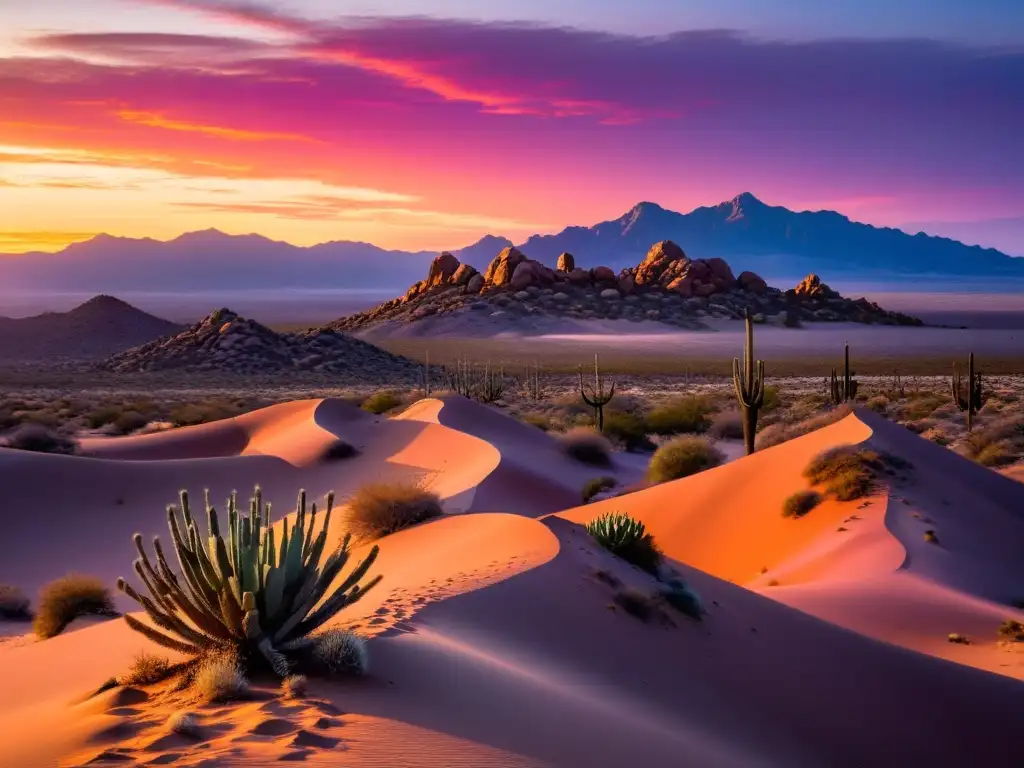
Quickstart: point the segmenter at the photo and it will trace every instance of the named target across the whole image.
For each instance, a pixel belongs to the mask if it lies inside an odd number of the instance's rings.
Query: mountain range
[[[620,218],[590,226],[570,226],[556,234],[534,235],[517,247],[531,258],[553,265],[561,252],[573,253],[578,267],[608,266],[615,270],[636,264],[656,241],[674,240],[693,258],[723,257],[735,268],[778,277],[798,277],[813,271],[829,277],[924,278],[1024,278],[1024,258],[939,237],[858,223],[834,211],[800,212],[766,204],[748,192],[728,201],[682,214],[649,202],[639,203]],[[114,237],[106,234],[69,246],[55,254],[31,253],[0,257],[0,288],[9,290],[101,292],[154,291],[184,292],[217,289],[400,289],[420,278],[435,252],[386,250],[364,242],[334,241],[303,248],[257,235],[228,235],[216,230],[203,230],[168,241]],[[506,238],[490,235],[469,246],[450,251],[461,261],[482,270],[501,249],[514,243]]]

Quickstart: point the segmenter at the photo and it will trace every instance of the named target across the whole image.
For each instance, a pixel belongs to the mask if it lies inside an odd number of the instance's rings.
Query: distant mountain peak
[[[743,219],[747,214],[757,210],[767,208],[766,204],[759,200],[756,196],[749,192],[743,192],[721,205],[722,208],[730,209],[727,221],[735,221]]]
[[[99,311],[120,310],[127,309],[136,310],[136,308],[124,301],[108,294],[100,294],[88,300],[72,310],[72,312],[89,311]]]

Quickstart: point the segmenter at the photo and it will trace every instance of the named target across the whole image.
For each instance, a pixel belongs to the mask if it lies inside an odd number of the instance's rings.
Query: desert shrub
[[[613,554],[647,572],[657,574],[661,562],[662,556],[655,543],[652,535],[647,532],[643,523],[622,513],[607,513],[586,524],[586,530],[598,544]]]
[[[218,401],[206,401],[208,402],[183,404],[176,407],[171,412],[168,420],[177,426],[192,426],[230,418],[241,414],[245,409],[233,403]]]
[[[167,658],[143,651],[137,654],[128,672],[119,678],[118,682],[122,685],[138,685],[142,686],[151,685],[163,681],[172,674],[175,668]]]
[[[604,419],[604,433],[608,438],[621,444],[628,450],[643,450],[650,447],[651,443],[647,435],[646,425],[643,419],[628,411],[613,411],[606,412]]]
[[[613,488],[618,484],[615,478],[608,476],[603,476],[589,480],[583,487],[581,495],[583,503],[589,503],[595,496],[604,491]]]
[[[406,482],[378,482],[362,485],[349,500],[349,522],[354,534],[366,538],[378,538],[443,515],[443,508],[439,497],[416,483]]]
[[[938,540],[937,536],[934,530],[930,529],[925,531],[924,538],[925,542],[928,543],[937,544]]]
[[[784,502],[782,515],[785,517],[794,517],[798,518],[802,517],[815,508],[822,500],[820,494],[812,490],[801,490],[789,496]]]
[[[122,409],[118,407],[107,405],[96,409],[87,414],[85,420],[89,428],[94,429],[98,429],[108,424],[112,424],[122,415]]]
[[[997,632],[1001,639],[1011,642],[1024,642],[1024,623],[1014,620],[1008,619],[1000,626]]]
[[[736,440],[743,439],[743,427],[740,413],[735,410],[729,410],[716,413],[712,418],[708,433],[712,438],[723,440]]]
[[[308,679],[302,675],[290,675],[283,679],[281,686],[283,694],[286,698],[295,699],[300,699],[306,696],[308,685]]]
[[[85,616],[106,616],[115,615],[111,593],[99,578],[77,574],[70,574],[48,583],[41,591],[33,627],[35,634],[43,639],[51,638],[61,633],[74,619]]]
[[[689,476],[721,464],[724,459],[724,455],[703,438],[691,437],[679,437],[659,447],[651,459],[648,468],[647,475],[650,482],[661,483]]]
[[[884,395],[877,395],[867,400],[866,407],[871,410],[882,415],[886,415],[887,411],[887,407],[889,403],[889,399]]]
[[[360,676],[365,674],[369,667],[369,659],[365,641],[359,636],[346,630],[332,628],[314,636],[313,658],[317,667],[325,673],[346,676]]]
[[[140,558],[134,564],[150,595],[143,596],[122,578],[117,588],[143,606],[150,622],[146,623],[127,613],[124,617],[129,626],[156,643],[192,657],[187,663],[193,684],[210,693],[238,688],[247,671],[271,670],[282,678],[301,669],[317,643],[310,636],[345,607],[355,602],[380,581],[380,576],[361,583],[380,551],[375,545],[348,575],[342,573],[350,557],[351,535],[327,549],[334,494],[328,494],[321,525],[317,531],[318,506],[307,509],[306,492],[300,492],[294,517],[284,520],[279,540],[258,487],[249,507],[240,509],[235,493],[228,499],[228,535],[225,541],[216,510],[208,507],[208,532],[201,534],[192,515],[187,492],[182,492],[180,510],[170,506],[167,512],[175,556],[182,566],[182,574],[173,573],[157,542],[156,568],[150,559],[138,534],[133,539]]]
[[[387,391],[380,391],[371,395],[363,402],[361,407],[368,412],[378,415],[383,414],[401,405],[402,401],[395,393]]]
[[[845,404],[808,418],[795,424],[784,424],[780,422],[767,426],[756,435],[755,445],[759,451],[787,441],[796,437],[809,433],[840,420],[852,412],[852,408],[849,404]]]
[[[656,614],[657,606],[653,599],[646,594],[638,590],[629,588],[616,592],[613,599],[615,603],[629,614],[645,622],[649,621]]]
[[[708,429],[711,423],[710,417],[713,407],[707,398],[695,396],[678,398],[655,408],[647,415],[647,431],[661,435],[672,435],[682,433],[703,433]]]
[[[559,436],[559,442],[563,451],[570,457],[582,463],[597,466],[608,466],[611,462],[611,446],[605,438],[594,430],[586,428],[573,428]]]
[[[232,652],[221,652],[210,654],[201,660],[195,671],[192,681],[192,689],[204,703],[222,703],[246,698],[249,693],[249,684],[244,672],[241,660]]]
[[[956,633],[949,633],[947,637],[948,642],[956,644],[963,644],[967,645],[971,644],[970,640],[967,636]]]
[[[121,435],[127,435],[137,431],[145,427],[150,421],[148,417],[136,411],[129,410],[120,414],[113,423],[115,432]]]
[[[965,438],[960,448],[960,453],[980,464],[989,467],[999,467],[1014,463],[1017,457],[1013,444],[1006,435],[1013,435],[1016,425],[1009,425],[1009,429],[1004,423],[998,423],[990,427],[970,433]]]
[[[769,385],[764,387],[764,400],[760,410],[763,413],[770,413],[778,409],[782,402],[778,385]]]
[[[552,421],[550,417],[543,414],[531,413],[523,416],[522,421],[527,424],[534,426],[546,432],[552,430]]]
[[[29,600],[20,590],[13,586],[0,583],[0,619],[11,620],[30,620],[32,616]]]
[[[918,393],[913,395],[909,394],[905,403],[901,403],[899,415],[901,420],[915,421],[929,417],[939,408],[951,400],[947,397],[941,397],[933,393]]]
[[[827,494],[841,501],[851,501],[867,495],[874,489],[877,473],[884,469],[884,464],[878,452],[849,445],[845,445],[828,450],[814,458],[804,470],[804,475],[812,485],[823,485]]]
[[[171,732],[184,737],[196,739],[200,737],[200,731],[197,719],[192,713],[185,711],[178,711],[171,715],[168,721],[168,727]]]
[[[660,597],[668,604],[685,615],[698,621],[702,620],[704,612],[702,601],[695,591],[681,579],[674,577],[665,581],[664,585],[659,591]]]
[[[321,456],[322,461],[328,462],[346,459],[355,456],[358,452],[355,447],[339,438],[331,442],[324,450]]]
[[[14,430],[7,438],[6,447],[20,450],[45,453],[62,454],[75,454],[78,447],[76,441],[68,437],[64,436],[41,424],[35,423],[25,423]]]

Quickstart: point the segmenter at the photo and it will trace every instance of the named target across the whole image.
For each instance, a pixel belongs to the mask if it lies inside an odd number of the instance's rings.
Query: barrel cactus
[[[217,513],[207,497],[208,536],[203,540],[193,517],[187,491],[181,491],[179,510],[172,505],[167,510],[171,539],[180,567],[180,574],[171,569],[158,538],[154,538],[155,564],[149,559],[140,534],[133,536],[139,555],[133,566],[149,594],[142,594],[123,579],[118,579],[117,588],[140,604],[155,627],[126,614],[127,624],[159,645],[196,657],[218,650],[232,650],[249,666],[267,666],[283,678],[314,651],[315,639],[309,636],[343,608],[354,603],[380,581],[380,575],[360,585],[378,554],[377,546],[326,596],[350,558],[350,535],[325,557],[329,524],[334,501],[333,493],[328,495],[322,524],[316,532],[317,508],[315,502],[308,511],[305,491],[299,493],[296,516],[291,527],[284,518],[279,546],[270,520],[271,508],[257,487],[247,515],[238,509],[236,493],[228,501],[227,539],[222,535]]]

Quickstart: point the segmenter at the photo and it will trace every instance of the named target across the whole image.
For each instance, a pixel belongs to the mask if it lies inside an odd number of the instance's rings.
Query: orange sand
[[[111,580],[131,572],[131,533],[164,534],[164,508],[182,487],[212,487],[214,501],[259,483],[279,511],[289,509],[300,486],[316,498],[333,488],[343,497],[367,480],[418,479],[442,496],[448,517],[384,538],[375,570],[386,577],[380,586],[336,620],[371,637],[372,674],[359,681],[312,681],[307,699],[287,702],[260,681],[249,703],[195,708],[204,736],[197,744],[167,731],[167,719],[183,703],[156,689],[115,689],[89,699],[98,684],[127,668],[137,650],[154,647],[119,620],[79,622],[58,638],[40,642],[0,632],[0,765],[80,765],[98,757],[127,764],[268,765],[284,758],[324,766],[850,766],[1002,764],[1016,736],[1024,695],[1022,657],[994,645],[999,621],[1022,613],[1008,607],[1024,580],[1024,485],[974,465],[867,412],[695,477],[578,508],[579,488],[597,472],[566,459],[550,436],[459,398],[422,401],[395,418],[374,417],[338,401],[306,401],[276,406],[223,422],[142,437],[87,441],[88,458],[0,452],[3,541],[0,580],[30,591],[70,569]],[[674,566],[702,597],[709,613],[701,624],[674,613],[670,624],[645,623],[613,607],[614,589],[594,575],[600,568],[630,587],[653,591],[655,580],[598,548],[578,523],[615,509],[643,519]],[[866,502],[826,503],[798,521],[780,517],[783,499],[806,485],[801,473],[810,457],[833,445],[867,442],[915,465]],[[339,436],[361,449],[355,458],[325,464],[321,452]],[[624,484],[637,480],[636,466],[623,456],[612,470]],[[971,646],[946,643],[949,631],[969,635]],[[939,544],[924,542],[925,529],[935,530]]]

